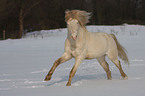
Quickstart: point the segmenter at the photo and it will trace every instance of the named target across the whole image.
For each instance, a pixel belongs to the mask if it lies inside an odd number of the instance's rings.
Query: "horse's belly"
[[[93,52],[93,51],[86,54],[86,59],[92,59],[100,57],[104,55],[105,53],[106,55],[106,51],[95,51]]]
[[[92,59],[96,58],[96,56],[92,54],[87,54],[85,58],[86,59]]]

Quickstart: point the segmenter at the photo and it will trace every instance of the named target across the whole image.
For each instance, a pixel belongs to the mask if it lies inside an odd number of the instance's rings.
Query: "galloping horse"
[[[65,50],[63,54],[59,59],[55,61],[52,67],[48,73],[45,78],[45,82],[46,81],[50,80],[53,73],[58,65],[71,59],[71,58],[75,58],[75,63],[69,75],[69,79],[66,85],[69,86],[71,86],[71,82],[78,68],[84,59],[97,59],[98,61],[104,69],[106,71],[107,77],[110,81],[112,79],[111,75],[111,71],[109,70],[109,66],[107,62],[105,60],[105,56],[109,56],[108,57],[116,66],[119,70],[123,79],[128,79],[127,75],[123,72],[120,62],[118,59],[118,55],[124,62],[129,64],[129,61],[124,48],[120,45],[115,36],[116,35],[99,32],[90,32],[86,29],[85,25],[89,22],[90,15],[91,14],[85,11],[76,10],[72,10],[70,11],[66,11],[65,14],[65,20],[67,24],[68,33],[67,38],[65,42]]]

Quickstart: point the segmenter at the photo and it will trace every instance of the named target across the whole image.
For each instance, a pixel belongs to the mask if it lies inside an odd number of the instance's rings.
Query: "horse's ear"
[[[65,11],[65,15],[69,14],[68,13],[68,11]]]
[[[66,10],[65,13],[65,15],[68,15],[70,11],[68,10]]]
[[[66,22],[68,24],[70,23],[68,22],[72,20],[72,18],[69,18]]]
[[[70,16],[69,15],[70,11],[68,10],[66,10],[65,13],[65,21],[67,22]]]

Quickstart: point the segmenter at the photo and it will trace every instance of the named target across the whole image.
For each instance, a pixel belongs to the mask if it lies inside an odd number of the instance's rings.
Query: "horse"
[[[73,58],[75,58],[75,63],[69,75],[69,79],[66,85],[67,86],[71,86],[71,81],[80,65],[84,59],[97,59],[100,64],[104,69],[106,71],[107,77],[110,81],[112,79],[111,72],[109,68],[109,66],[105,59],[106,56],[114,63],[119,70],[121,75],[123,79],[128,79],[128,77],[124,72],[121,66],[121,64],[119,60],[118,59],[118,55],[124,62],[129,64],[129,61],[126,52],[125,48],[119,43],[115,35],[113,34],[109,34],[101,32],[90,32],[86,29],[86,25],[89,21],[91,13],[85,11],[77,10],[73,10],[69,11],[69,10],[65,12],[65,20],[67,24],[68,33],[65,42],[65,49],[63,54],[60,58],[55,61],[52,67],[48,73],[45,78],[45,81],[49,81],[51,78],[51,77],[57,66]]]

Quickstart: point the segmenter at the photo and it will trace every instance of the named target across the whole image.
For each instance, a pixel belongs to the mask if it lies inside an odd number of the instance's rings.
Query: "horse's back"
[[[88,38],[88,43],[91,44],[100,45],[101,46],[106,45],[107,42],[109,37],[109,34],[101,32],[90,32],[90,34]]]

